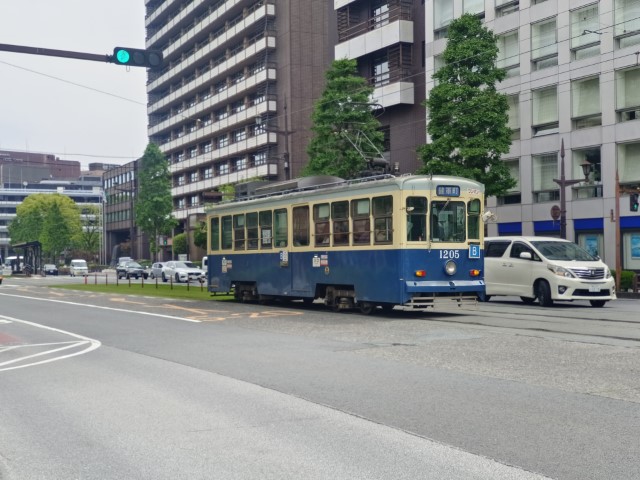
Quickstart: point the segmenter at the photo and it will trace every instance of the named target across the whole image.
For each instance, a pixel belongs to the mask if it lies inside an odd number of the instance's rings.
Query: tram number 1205
[[[460,258],[460,254],[459,250],[441,250],[439,251],[440,255],[439,259],[456,259]]]

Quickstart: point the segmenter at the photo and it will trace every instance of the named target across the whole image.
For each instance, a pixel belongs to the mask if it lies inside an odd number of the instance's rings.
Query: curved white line
[[[0,367],[23,360],[64,350],[87,343],[90,344],[84,350],[50,359],[33,362],[24,365],[2,368],[0,368],[0,372],[49,363],[91,352],[101,346],[101,342],[97,340],[52,327],[47,326],[28,321],[6,316],[0,316],[2,318],[10,321],[48,330],[70,336],[78,339],[82,341],[74,343],[74,344],[25,357],[16,360],[0,363]]]

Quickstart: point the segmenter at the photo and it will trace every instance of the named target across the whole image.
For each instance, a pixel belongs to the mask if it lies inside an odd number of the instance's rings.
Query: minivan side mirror
[[[521,252],[519,258],[523,259],[532,260],[532,254],[529,252]]]

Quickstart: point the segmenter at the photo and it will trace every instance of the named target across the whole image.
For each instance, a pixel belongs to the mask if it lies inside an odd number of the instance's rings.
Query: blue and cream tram
[[[234,291],[235,299],[243,301],[267,301],[273,299],[298,299],[306,302],[321,299],[334,310],[358,308],[364,313],[370,313],[378,306],[387,309],[397,306],[421,310],[444,301],[459,305],[476,301],[477,295],[484,291],[483,270],[483,225],[481,220],[484,186],[472,180],[446,176],[388,176],[345,181],[331,176],[332,182],[313,185],[313,177],[301,179],[308,186],[215,205],[208,212],[208,270],[209,292],[218,293]]]

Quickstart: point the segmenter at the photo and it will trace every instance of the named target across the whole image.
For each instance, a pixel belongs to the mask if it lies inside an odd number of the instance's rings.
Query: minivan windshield
[[[592,255],[581,247],[571,242],[549,241],[531,241],[532,245],[545,257],[550,260],[567,261],[596,261],[599,259]]]

